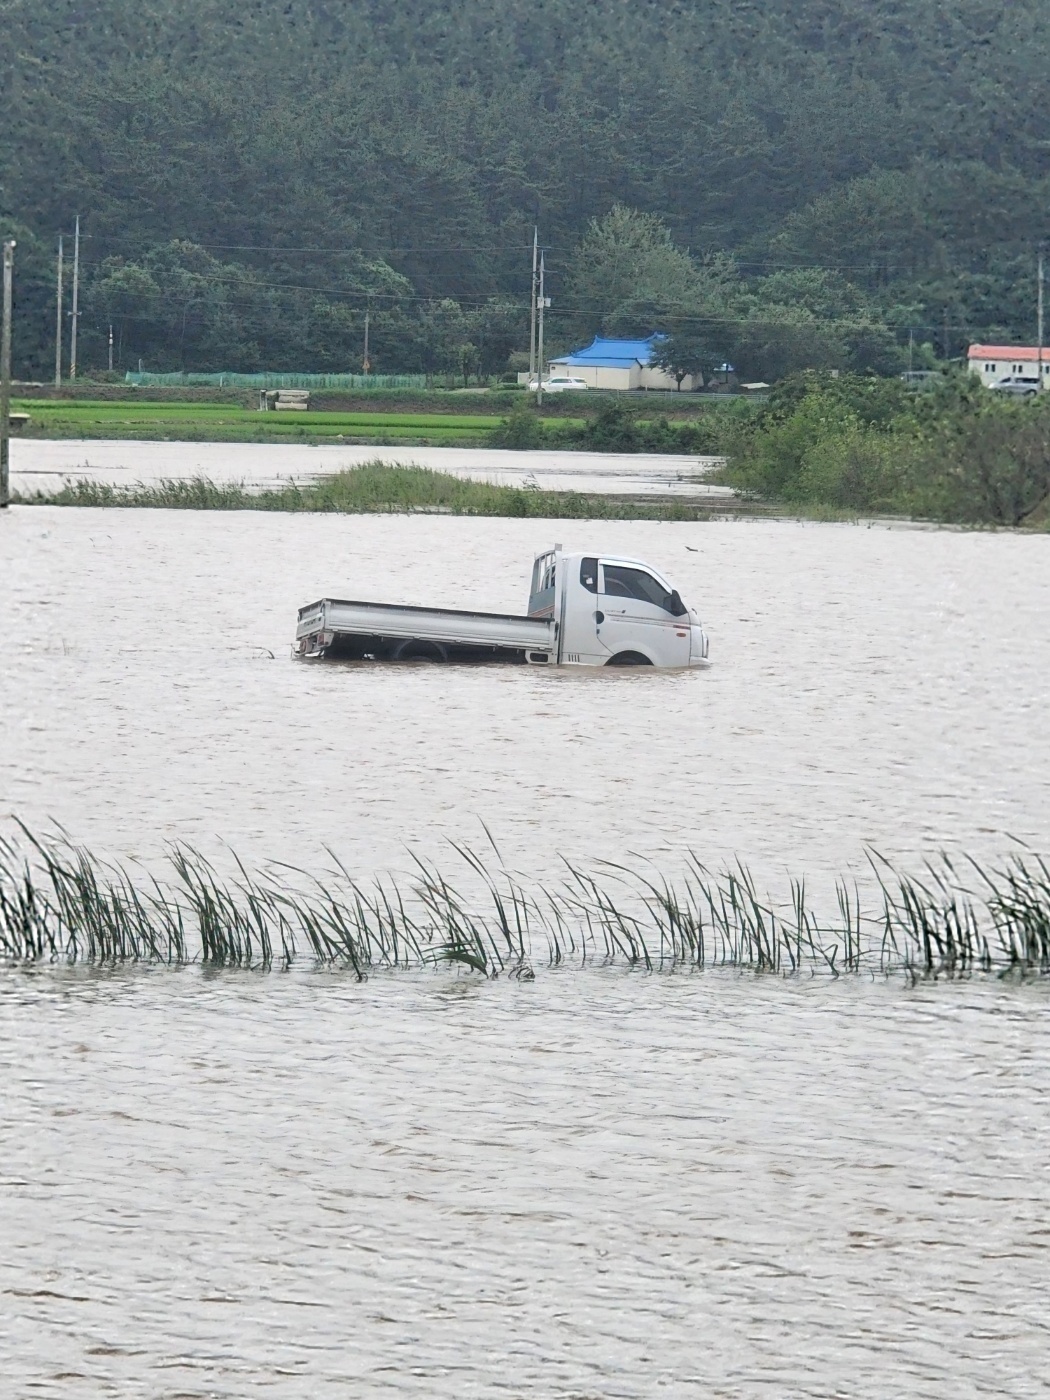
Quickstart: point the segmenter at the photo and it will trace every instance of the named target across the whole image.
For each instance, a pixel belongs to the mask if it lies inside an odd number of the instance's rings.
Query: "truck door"
[[[690,629],[688,612],[678,595],[647,569],[601,560],[596,626],[598,641],[610,659],[635,653],[645,657],[657,666],[687,667],[690,659]]]
[[[587,556],[577,559],[574,555],[569,566],[562,565],[561,602],[561,630],[559,648],[561,661],[569,665],[603,665],[607,659],[607,654],[596,636],[596,617],[599,604],[599,561],[597,556]]]

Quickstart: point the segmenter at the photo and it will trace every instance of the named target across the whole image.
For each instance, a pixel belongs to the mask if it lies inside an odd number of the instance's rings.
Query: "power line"
[[[385,302],[393,304],[426,305],[452,299],[464,310],[484,310],[494,302],[502,309],[524,313],[530,310],[529,303],[495,293],[464,296],[458,289],[436,290],[425,293],[396,291],[382,292],[373,289],[262,281],[255,278],[190,272],[189,276],[199,283],[227,288],[237,295],[265,292],[289,293],[359,301],[363,303]],[[850,314],[824,316],[812,313],[797,321],[769,320],[740,314],[704,313],[684,309],[692,303],[664,302],[659,313],[670,319],[690,325],[745,326],[756,328],[803,328],[807,326],[831,326],[846,330],[878,328],[903,332],[910,329],[942,332],[944,321],[924,323],[914,316],[898,322],[874,316],[863,318]],[[562,303],[551,308],[550,314],[556,318],[574,317],[589,318],[599,317],[616,309],[615,304],[581,306]],[[969,321],[948,326],[950,330],[971,335],[1001,333],[1003,322],[977,326]],[[159,288],[155,294],[142,294],[142,299],[171,303],[172,289]],[[129,313],[123,314],[123,320],[142,321],[149,318]],[[103,264],[81,260],[82,268],[98,268]],[[191,295],[185,303],[205,302],[201,298]]]
[[[800,331],[826,329],[841,332],[883,330],[902,333],[906,330],[941,334],[944,329],[975,339],[1005,333],[1001,324],[979,326],[971,323],[927,322],[911,319],[906,324],[872,320],[859,321],[842,318],[812,318],[793,321],[760,319],[756,317],[714,317],[680,316],[674,319],[691,324],[705,324],[714,327],[744,327],[759,331]],[[118,321],[149,325],[156,320],[155,314],[124,312],[117,316]],[[550,308],[544,313],[549,316],[563,317],[580,314],[567,308]],[[465,309],[482,310],[485,304],[460,303]],[[525,304],[507,305],[511,309],[526,313],[529,308]],[[104,319],[94,324],[100,327],[106,324]],[[362,300],[367,301],[363,293]]]
[[[170,238],[163,243],[150,243],[141,237],[99,234],[81,234],[84,241],[92,240],[102,244],[151,249],[177,242],[188,243],[202,250],[256,252],[278,255],[288,253],[326,254],[331,256],[376,255],[406,255],[433,256],[463,253],[519,254],[531,250],[531,243],[502,245],[484,244],[452,244],[423,247],[412,245],[357,245],[334,247],[322,245],[242,244],[203,242],[191,236]],[[750,258],[725,248],[713,248],[694,255],[701,257],[724,255],[744,267],[768,267],[785,270],[845,271],[913,271],[914,263],[888,262],[877,256],[866,262],[834,262]],[[544,245],[547,252],[575,254],[579,244],[548,243]]]
[[[526,313],[531,305],[496,292],[463,296],[462,290],[432,290],[425,293],[396,290],[385,292],[374,289],[264,281],[254,276],[207,273],[178,269],[198,283],[229,289],[235,296],[265,292],[322,297],[367,303],[382,302],[393,304],[425,305],[453,299],[463,310],[482,310],[494,302],[508,311]],[[912,329],[937,333],[946,328],[944,322],[924,323],[913,316],[897,323],[875,315],[859,318],[855,312],[841,315],[810,315],[796,321],[768,320],[748,315],[694,311],[687,302],[664,302],[659,314],[684,324],[732,327],[747,326],[756,329],[828,326],[844,330],[882,328],[896,333]],[[580,306],[561,303],[550,310],[555,318],[600,316],[615,309],[614,304]],[[980,326],[966,322],[946,327],[971,336],[1002,333],[1002,323]],[[174,289],[161,287],[155,294],[145,294],[142,298],[171,303]],[[80,260],[84,270],[101,268],[102,260]],[[126,312],[122,319],[140,322],[151,318]],[[189,296],[186,306],[196,301],[206,304],[202,298]],[[30,276],[28,282],[40,281]]]
[[[349,288],[338,286],[266,281],[253,276],[241,276],[224,273],[204,273],[181,268],[176,269],[200,283],[249,290],[288,292],[347,298],[359,298],[401,303],[431,303],[443,300],[457,300],[460,304],[480,308],[485,306],[493,299],[500,299],[500,304],[515,310],[529,310],[528,304],[512,299],[501,300],[499,292],[464,296],[460,289],[434,290],[425,293],[396,290],[387,292],[368,288]],[[751,321],[749,317],[715,315],[693,312],[687,309],[694,303],[668,300],[660,303],[662,313],[682,320],[701,321]],[[584,316],[606,313],[616,309],[617,302],[596,305],[578,306],[561,304],[556,309],[557,313]],[[172,291],[161,288],[156,295],[168,300]],[[98,269],[103,263],[97,261],[89,264],[82,260],[82,266]]]
[[[516,254],[527,250],[532,245],[468,245],[454,244],[431,247],[401,246],[378,246],[356,245],[340,248],[307,245],[206,243],[190,237],[169,239],[162,243],[148,244],[144,239],[100,234],[82,234],[84,241],[91,239],[99,243],[148,248],[166,247],[173,243],[187,243],[204,250],[265,252],[270,254],[295,253],[327,254],[334,256],[349,256],[359,254],[403,254],[436,255],[448,253],[504,253]]]
[[[454,299],[461,307],[477,310],[486,309],[494,299],[501,308],[524,313],[530,309],[529,304],[516,299],[500,298],[499,294],[465,296],[456,290],[434,291],[424,293],[395,291],[383,292],[372,289],[261,281],[256,278],[189,272],[194,281],[228,288],[236,292],[270,291],[348,299],[359,299],[363,302],[382,301],[400,304],[432,304]],[[943,323],[923,323],[912,316],[901,322],[892,322],[879,317],[857,318],[856,314],[823,316],[812,313],[799,321],[767,320],[737,314],[705,313],[687,310],[693,303],[679,302],[662,302],[659,315],[692,324],[774,326],[821,324],[860,328],[876,325],[903,331],[910,328],[939,330]],[[552,309],[552,314],[559,316],[595,317],[616,310],[616,303],[581,306],[562,303]],[[168,302],[172,300],[172,289],[159,288],[157,292],[141,295]],[[952,329],[967,329],[967,322]],[[187,304],[200,299],[190,295]],[[82,264],[97,268],[102,263]]]

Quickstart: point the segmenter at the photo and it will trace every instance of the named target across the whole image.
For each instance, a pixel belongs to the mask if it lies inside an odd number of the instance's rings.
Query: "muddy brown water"
[[[314,1396],[1033,1396],[1045,1394],[1048,1120],[1047,988],[990,981],[910,988],[899,982],[540,969],[531,985],[442,973],[374,977],[361,986],[342,974],[5,968],[0,974],[0,1370],[7,1394],[55,1397]],[[863,864],[865,842],[913,867],[938,847],[997,856],[1017,837],[1047,852],[1050,539],[765,522],[677,525],[32,510],[0,520],[0,802],[37,829],[56,822],[101,851],[157,863],[168,840],[317,865],[327,844],[357,872],[408,867],[407,847],[440,861],[486,822],[517,869],[544,880],[563,854],[585,862],[639,855],[672,872],[687,846],[715,865],[740,854],[770,884],[805,872],[817,886]],[[664,568],[709,627],[713,663],[703,673],[576,675],[512,669],[300,665],[288,655],[296,605],[325,593],[519,610],[533,552],[553,543],[634,554]]]

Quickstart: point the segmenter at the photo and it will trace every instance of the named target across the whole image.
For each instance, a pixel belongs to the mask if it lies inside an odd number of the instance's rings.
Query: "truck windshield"
[[[609,597],[630,598],[652,604],[676,616],[681,605],[674,593],[669,591],[648,572],[627,566],[603,564],[605,595]]]

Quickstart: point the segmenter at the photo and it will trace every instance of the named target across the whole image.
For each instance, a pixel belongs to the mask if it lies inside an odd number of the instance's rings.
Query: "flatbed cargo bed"
[[[465,660],[513,663],[547,664],[555,659],[557,628],[552,618],[326,598],[299,609],[296,636],[298,654],[307,657],[331,656],[349,659],[430,660]]]

